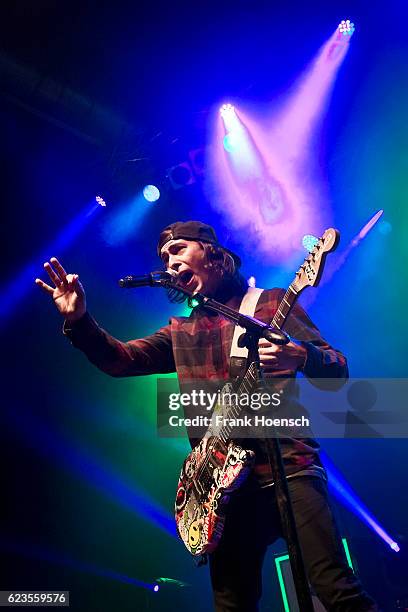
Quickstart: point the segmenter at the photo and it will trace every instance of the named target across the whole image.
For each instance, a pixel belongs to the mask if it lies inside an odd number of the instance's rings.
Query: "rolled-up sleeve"
[[[172,347],[171,330],[171,325],[163,327],[150,336],[125,342],[118,340],[101,328],[95,320],[88,312],[75,323],[64,321],[63,334],[68,337],[73,345],[84,353],[90,362],[109,375],[119,377],[175,372],[175,366]]]

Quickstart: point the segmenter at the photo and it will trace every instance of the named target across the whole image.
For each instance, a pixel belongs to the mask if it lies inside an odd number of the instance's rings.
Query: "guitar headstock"
[[[316,286],[320,279],[323,270],[325,258],[328,253],[336,249],[339,242],[340,236],[338,230],[331,228],[326,230],[322,236],[317,242],[296,273],[295,279],[291,284],[298,294],[307,286]]]

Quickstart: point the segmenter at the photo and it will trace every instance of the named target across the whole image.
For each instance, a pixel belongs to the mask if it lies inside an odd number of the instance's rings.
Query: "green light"
[[[346,556],[348,563],[349,567],[353,570],[354,573],[354,569],[351,557],[349,550],[348,543],[346,539],[347,538],[342,538],[342,542],[345,550]]]
[[[282,573],[281,563],[289,560],[289,555],[287,554],[275,558],[275,562],[278,579],[279,584],[285,612],[290,612],[289,603],[287,597],[286,589]],[[349,550],[348,543],[346,538],[342,538],[342,542],[345,552],[347,560],[349,566],[354,572],[354,568]]]
[[[283,579],[282,572],[280,564],[284,561],[289,559],[289,555],[281,555],[283,556],[276,557],[275,560],[276,569],[283,602],[285,612],[290,612],[290,610],[287,598],[286,591]]]

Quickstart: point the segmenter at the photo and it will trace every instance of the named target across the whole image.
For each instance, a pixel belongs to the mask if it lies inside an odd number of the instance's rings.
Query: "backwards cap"
[[[161,256],[161,251],[164,245],[171,240],[183,239],[203,242],[208,243],[221,248],[232,256],[237,267],[241,267],[241,260],[237,255],[219,243],[214,228],[199,221],[187,221],[185,222],[176,222],[163,229],[160,235],[157,250],[159,257]]]

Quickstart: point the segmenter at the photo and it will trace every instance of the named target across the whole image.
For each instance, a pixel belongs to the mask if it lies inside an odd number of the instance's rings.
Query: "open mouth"
[[[180,273],[179,274],[178,279],[181,284],[185,287],[187,288],[191,281],[192,281],[194,274],[191,270],[186,270]]]

